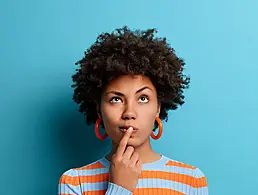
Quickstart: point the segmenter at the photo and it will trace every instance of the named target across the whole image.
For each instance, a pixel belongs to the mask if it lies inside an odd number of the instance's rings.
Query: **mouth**
[[[133,126],[127,125],[129,126],[121,126],[120,125],[119,130],[125,133],[129,128],[129,127],[133,127],[133,133],[137,132],[138,130],[139,129]]]

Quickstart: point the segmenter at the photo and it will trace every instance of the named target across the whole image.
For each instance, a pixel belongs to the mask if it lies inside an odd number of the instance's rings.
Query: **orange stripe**
[[[93,169],[104,168],[106,167],[99,162],[96,162],[96,163],[89,165],[84,166],[80,168],[74,168],[77,170],[88,170]],[[172,161],[168,161],[166,164],[166,166],[176,166],[184,168],[194,169],[197,167],[193,166],[179,162]]]
[[[105,168],[100,162],[96,162],[96,163],[89,165],[84,166],[80,168],[76,168],[76,170],[89,170],[94,169]]]
[[[186,164],[179,162],[172,161],[168,161],[166,164],[166,166],[175,166],[184,168],[195,169],[196,167]]]
[[[182,174],[174,173],[159,171],[143,171],[141,174],[140,178],[154,178],[161,179],[178,182],[181,183],[189,185],[195,188],[203,187],[207,186],[206,177],[196,178],[192,176]]]
[[[94,183],[99,182],[108,181],[108,173],[103,173],[105,174],[101,174],[90,176],[91,175],[87,176],[73,176],[63,175],[60,180],[59,183],[60,184],[69,184],[75,186],[80,185],[80,183]]]
[[[141,195],[145,194],[152,195],[162,194],[177,195],[186,195],[183,193],[179,192],[175,190],[168,189],[162,188],[138,188],[134,191],[133,195]],[[98,190],[96,191],[91,191],[83,192],[83,195],[105,195],[106,191],[107,190]]]
[[[203,187],[207,187],[207,182],[205,177],[197,178],[190,176],[182,174],[173,173],[160,171],[142,171],[140,178],[142,179],[147,178],[154,178],[168,180],[177,182],[189,185],[195,188]],[[99,182],[108,181],[108,173],[103,173],[105,174],[100,174],[91,176],[87,176],[73,177],[65,175],[62,176],[59,183],[64,185],[64,183],[76,186],[80,184],[80,182],[83,183],[92,183]]]
[[[79,178],[78,176],[74,176],[74,177],[66,175],[62,175],[62,176],[59,181],[59,184],[67,184],[75,186],[80,185]]]

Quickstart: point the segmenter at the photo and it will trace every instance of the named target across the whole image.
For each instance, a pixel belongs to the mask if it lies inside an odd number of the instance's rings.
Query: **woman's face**
[[[160,108],[158,105],[156,89],[148,77],[141,75],[132,76],[128,75],[124,75],[117,78],[111,81],[104,90],[102,94],[100,110],[102,119],[104,123],[105,129],[109,137],[117,144],[119,143],[124,134],[124,132],[129,125],[134,127],[133,133],[127,144],[136,147],[140,146],[147,141],[148,141],[153,129],[156,116],[159,116]]]

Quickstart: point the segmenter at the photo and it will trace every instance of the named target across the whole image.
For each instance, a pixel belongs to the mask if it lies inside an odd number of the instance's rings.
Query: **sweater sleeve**
[[[82,195],[80,187],[80,183],[78,175],[77,170],[73,169],[69,169],[71,170],[66,171],[61,177],[59,181],[58,188],[58,195]],[[110,182],[109,181],[107,190],[105,194],[108,195],[132,195],[132,192],[128,190],[127,189],[113,183]]]
[[[113,183],[109,182],[108,184],[108,188],[105,194],[108,195],[132,195],[132,192],[128,190],[127,189]]]
[[[63,194],[70,195],[81,195],[80,185],[78,175],[76,170],[75,169],[71,169],[67,171],[61,176],[61,177],[59,181],[58,188],[58,195],[65,195]]]
[[[202,171],[198,168],[195,168],[193,171],[193,176],[194,178],[192,182],[192,187],[191,187],[189,195],[208,195],[208,187],[207,180],[205,176]]]

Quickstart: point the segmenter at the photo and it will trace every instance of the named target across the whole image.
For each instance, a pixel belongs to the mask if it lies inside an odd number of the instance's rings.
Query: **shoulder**
[[[92,182],[98,182],[98,180],[102,180],[107,178],[108,176],[108,168],[107,170],[103,164],[102,165],[100,160],[94,162],[84,166],[77,168],[73,168],[66,171],[62,174],[59,180],[58,187],[58,194],[81,194],[82,192],[82,184]]]
[[[78,195],[81,194],[80,186],[80,182],[79,180],[77,171],[75,169],[71,169],[66,171],[61,175],[61,176],[58,183],[58,194],[74,194]]]
[[[177,179],[181,181],[184,183],[189,185],[194,188],[199,188],[206,187],[208,186],[207,181],[205,174],[201,171],[201,169],[195,166],[179,161],[165,157],[166,158],[165,171],[172,173],[175,176],[179,178]]]
[[[79,185],[81,180],[80,181],[80,177],[87,176],[92,176],[92,177],[97,174],[105,173],[106,172],[106,168],[105,167],[101,162],[101,160],[97,160],[97,161],[91,163],[87,165],[85,165],[81,167],[76,168],[72,168],[64,172],[61,176],[59,182],[59,184],[70,184],[74,186]]]
[[[166,157],[163,157],[166,159],[166,163],[165,166],[168,167],[174,167],[185,168],[190,170],[194,170],[198,168],[197,167],[183,162],[181,161],[180,161]]]

